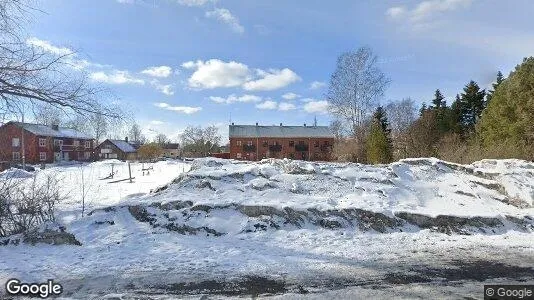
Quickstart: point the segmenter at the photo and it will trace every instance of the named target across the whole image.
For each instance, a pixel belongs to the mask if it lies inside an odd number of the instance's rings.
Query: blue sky
[[[525,57],[534,54],[534,2],[527,0],[502,1],[496,0],[434,0],[386,1],[364,0],[330,1],[314,0],[298,1],[276,0],[101,0],[97,1],[47,0],[38,2],[39,6],[45,13],[35,13],[28,30],[32,43],[54,52],[77,51],[73,61],[80,72],[87,72],[92,81],[111,89],[116,97],[133,113],[147,136],[163,133],[175,139],[187,125],[217,125],[226,138],[228,120],[241,124],[311,124],[315,115],[320,125],[328,125],[330,120],[324,95],[338,55],[342,52],[369,45],[378,56],[381,69],[393,80],[382,103],[409,97],[419,103],[428,102],[438,87],[450,101],[471,78],[484,87],[489,86],[499,69],[506,74]]]

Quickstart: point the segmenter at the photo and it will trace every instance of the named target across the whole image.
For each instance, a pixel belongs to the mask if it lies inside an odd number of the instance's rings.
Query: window
[[[63,140],[61,140],[55,139],[54,141],[54,145],[57,146],[62,146],[63,144]]]
[[[319,147],[319,141],[314,141],[314,147]]]
[[[39,138],[39,147],[46,147],[46,138]]]
[[[46,152],[40,152],[39,155],[40,161],[46,161]]]
[[[328,141],[324,141],[323,145],[325,146],[329,146],[329,142]]]
[[[73,143],[74,147],[79,147],[80,145],[80,141],[76,140],[74,140]]]
[[[20,139],[18,138],[13,138],[12,141],[12,146],[15,147],[20,147]]]
[[[20,160],[20,153],[18,152],[13,152],[12,155],[13,160],[16,161]]]
[[[235,142],[237,143],[237,146],[242,146],[242,141],[237,140],[239,141]]]
[[[249,146],[253,146],[253,142],[252,141],[248,141],[247,144]]]
[[[91,141],[86,141],[85,144],[85,148],[91,148]]]
[[[85,152],[84,155],[84,159],[89,160],[91,156],[91,152]]]
[[[289,141],[289,145],[290,147],[294,147],[295,143],[294,141]]]
[[[263,147],[267,147],[268,146],[268,142],[267,141],[263,141]]]
[[[299,141],[298,144],[300,145],[304,145],[305,144],[304,141]]]
[[[241,153],[237,153],[236,156],[236,158],[240,159],[241,157],[242,159]]]

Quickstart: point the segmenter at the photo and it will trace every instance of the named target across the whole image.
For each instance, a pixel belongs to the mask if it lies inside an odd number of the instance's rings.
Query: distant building
[[[163,157],[170,158],[176,158],[180,157],[180,145],[177,143],[167,143],[163,145]]]
[[[334,135],[328,126],[291,126],[273,126],[247,125],[235,125],[233,123],[229,127],[230,151],[230,158],[242,160],[260,160],[264,158],[287,158],[301,160],[328,161],[330,160],[332,148],[334,141]]]
[[[136,160],[138,156],[137,155],[137,149],[135,148],[135,144],[133,145],[129,143],[127,138],[124,140],[119,140],[107,139],[100,144],[95,148],[95,154],[97,159],[108,159],[131,160]]]
[[[94,139],[85,134],[75,130],[55,125],[50,126],[38,124],[24,123],[12,121],[0,126],[0,161],[22,162],[23,150],[24,146],[25,161],[30,164],[45,163],[74,160],[83,161],[90,161],[93,157]]]

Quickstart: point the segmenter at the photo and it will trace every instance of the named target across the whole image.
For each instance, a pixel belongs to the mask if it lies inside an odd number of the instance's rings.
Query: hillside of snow
[[[534,280],[534,163],[517,160],[485,160],[469,165],[458,165],[434,159],[409,159],[386,165],[372,166],[359,164],[308,162],[270,159],[259,162],[245,162],[208,158],[195,160],[191,165],[171,161],[155,163],[149,175],[142,175],[143,164],[132,164],[135,182],[108,183],[113,179],[102,179],[110,172],[112,162],[119,173],[114,177],[121,179],[128,171],[125,163],[107,161],[81,166],[59,166],[38,172],[37,178],[46,174],[61,176],[66,183],[63,189],[70,192],[67,200],[59,206],[58,223],[44,226],[39,231],[43,236],[63,225],[76,241],[73,245],[48,245],[20,235],[0,240],[0,281],[14,277],[33,282],[54,278],[65,286],[65,295],[73,298],[102,297],[161,299],[165,295],[188,295],[211,294],[228,297],[244,295],[289,295],[301,297],[327,295],[339,297],[388,297],[399,295],[398,285],[406,285],[405,297],[412,298],[430,293],[439,298],[479,297],[476,283],[516,280]],[[80,217],[80,182],[92,187],[86,217]],[[18,176],[12,180],[32,180],[26,176]]]

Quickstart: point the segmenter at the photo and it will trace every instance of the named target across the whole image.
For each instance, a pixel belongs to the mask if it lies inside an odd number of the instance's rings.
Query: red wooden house
[[[55,125],[50,126],[37,124],[14,122],[12,121],[0,126],[0,161],[21,162],[24,153],[26,163],[32,164],[74,160],[83,161],[90,161],[93,157],[94,139],[85,134],[75,130]]]

